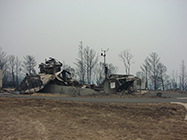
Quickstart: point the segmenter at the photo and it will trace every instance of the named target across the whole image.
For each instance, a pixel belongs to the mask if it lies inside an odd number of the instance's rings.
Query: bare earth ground
[[[87,139],[103,140],[101,139],[112,140],[133,139],[138,140],[147,139],[158,140],[187,139],[187,122],[183,120],[187,112],[183,106],[169,103],[159,103],[155,104],[147,103],[136,104],[130,103],[92,103],[76,102],[41,99],[9,98],[11,97],[0,97],[0,139],[4,140],[7,139],[18,139],[22,140],[29,139],[62,139],[89,140]]]

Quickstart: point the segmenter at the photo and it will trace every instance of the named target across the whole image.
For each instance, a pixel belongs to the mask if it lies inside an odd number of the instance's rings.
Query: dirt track
[[[154,140],[163,139],[186,139],[187,135],[187,123],[184,119],[186,112],[185,108],[180,105],[166,103],[154,104],[143,103],[139,104],[125,103],[121,104],[117,103],[88,103],[78,102],[60,101],[41,99],[26,99],[20,98],[0,97],[0,138],[3,139],[64,139],[108,139],[114,140],[127,139],[135,139],[139,140],[144,139],[150,139]]]

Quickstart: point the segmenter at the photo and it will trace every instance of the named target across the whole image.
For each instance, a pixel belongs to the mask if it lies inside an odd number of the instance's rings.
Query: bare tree
[[[94,78],[97,85],[100,85],[103,81],[105,77],[104,72],[104,63],[101,62],[97,64],[96,65],[94,69]]]
[[[85,76],[86,72],[85,71],[84,56],[84,51],[82,40],[79,45],[77,46],[79,46],[78,57],[77,59],[76,57],[76,63],[74,63],[76,66],[76,74],[78,77],[79,82],[84,84],[85,82]]]
[[[140,66],[140,67],[144,74],[145,78],[145,87],[148,88],[148,78],[150,66],[148,60],[148,58],[147,58],[143,61],[145,62],[141,65],[143,66]]]
[[[160,58],[157,53],[153,52],[152,52],[148,58],[148,60],[150,71],[150,77],[152,81],[154,91],[155,90],[157,90],[159,86],[159,82],[158,84],[159,80],[159,73],[158,66],[160,62]]]
[[[162,87],[163,90],[165,90],[165,83],[167,79],[167,75],[166,74],[167,70],[166,66],[162,63],[159,63],[158,66],[159,73],[159,77]]]
[[[20,84],[19,83],[20,73],[22,71],[22,67],[21,62],[17,56],[16,55],[15,66],[16,80],[16,85]]]
[[[170,76],[168,75],[166,75],[165,80],[166,81],[165,84],[165,90],[171,89],[171,83]]]
[[[87,46],[88,47],[84,48],[84,60],[85,64],[84,62],[86,69],[86,75],[87,83],[90,84],[90,76],[89,71],[90,73],[89,68],[89,61],[90,57],[89,52],[90,48]]]
[[[184,62],[185,64],[184,60],[182,60],[182,64],[180,66],[180,71],[181,69],[180,76],[180,89],[182,90],[186,90],[187,86],[186,88],[187,76],[186,68]]]
[[[34,56],[30,55],[26,55],[26,57],[24,57],[23,66],[23,68],[26,70],[24,71],[30,75],[35,74],[36,74],[35,67],[37,64],[37,62]]]
[[[15,84],[15,56],[14,55],[10,55],[9,58],[9,65],[11,73],[12,80],[12,84],[14,84],[13,87]]]
[[[91,49],[87,46],[88,47],[84,48],[84,58],[86,70],[87,76],[87,83],[90,84],[91,84],[92,80],[92,75],[93,69],[97,63],[98,61],[98,56],[97,56],[95,51],[92,49]]]
[[[92,48],[90,51],[89,67],[90,80],[93,84],[92,77],[93,70],[98,61],[98,56],[94,50]]]
[[[2,69],[3,73],[3,80],[2,78],[3,82],[3,87],[7,87],[8,86],[8,82],[10,78],[10,75],[8,63],[8,57],[6,53],[6,51],[5,53],[1,47],[0,48],[0,69]]]
[[[0,69],[4,70],[3,69],[4,67],[5,66],[8,60],[6,53],[6,51],[5,53],[1,47],[0,48]]]
[[[134,62],[132,60],[134,56],[131,54],[129,50],[125,50],[119,54],[119,56],[123,63],[125,67],[125,71],[128,76],[130,74],[131,66],[131,64]]]
[[[14,87],[18,85],[19,83],[19,77],[21,69],[21,61],[19,61],[19,59],[16,55],[16,58],[14,55],[10,55],[8,58],[8,62],[9,68],[11,75],[11,80],[9,81],[9,85]]]
[[[95,51],[89,47],[88,46],[84,48],[82,42],[80,42],[78,56],[78,58],[76,58],[76,64],[75,62],[76,68],[76,73],[78,77],[80,83],[86,83],[91,84],[93,82],[92,79],[93,75],[92,77],[93,70],[98,61],[98,57]]]
[[[176,75],[174,70],[173,69],[172,74],[170,78],[170,82],[171,86],[172,89],[176,89],[178,87],[177,84],[178,75],[176,71]]]
[[[5,52],[3,51],[1,47],[0,48],[0,69],[4,70],[3,71],[3,87],[15,86],[18,85],[18,74],[17,69],[21,67],[21,63],[20,65],[21,62],[17,61],[19,60],[17,56],[16,58],[14,55],[7,56]]]

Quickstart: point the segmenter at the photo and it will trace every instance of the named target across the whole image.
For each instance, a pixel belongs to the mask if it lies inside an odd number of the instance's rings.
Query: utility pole
[[[105,80],[107,77],[108,69],[106,63],[106,52],[110,49],[104,50],[102,49],[101,51],[104,53],[100,53],[102,54],[100,55],[104,57],[104,62],[105,76]]]

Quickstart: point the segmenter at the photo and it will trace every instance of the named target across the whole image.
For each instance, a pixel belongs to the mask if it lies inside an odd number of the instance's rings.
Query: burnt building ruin
[[[33,75],[29,75],[27,74],[26,76],[20,84],[16,87],[15,91],[19,91],[21,93],[32,93],[36,92],[55,93],[63,93],[67,92],[67,89],[71,87],[71,88],[82,87],[83,85],[81,84],[76,80],[71,77],[71,73],[65,70],[63,70],[61,69],[62,65],[63,64],[59,61],[51,57],[50,57],[46,59],[45,58],[45,63],[41,63],[39,66],[40,71],[39,74]]]
[[[21,93],[36,93],[34,92],[51,93],[81,95],[95,94],[100,92],[95,92],[98,91],[104,91],[104,93],[115,94],[119,92],[123,92],[130,93],[134,91],[136,89],[145,89],[145,82],[140,79],[139,78],[132,75],[122,75],[114,74],[104,78],[103,84],[98,87],[94,85],[84,85],[78,82],[77,80],[73,79],[70,72],[66,70],[61,69],[63,65],[61,62],[51,57],[50,57],[46,59],[45,58],[45,63],[43,63],[39,64],[39,68],[40,70],[39,74],[33,75],[29,75],[27,74],[26,76],[20,84],[16,87],[15,91],[17,91]]]
[[[104,92],[106,93],[113,94],[117,94],[119,92],[126,92],[124,93],[128,94],[132,93],[134,90],[138,90],[145,89],[145,82],[139,78],[132,75],[125,75],[113,74],[111,75],[107,78],[105,79],[103,87],[104,88]]]

